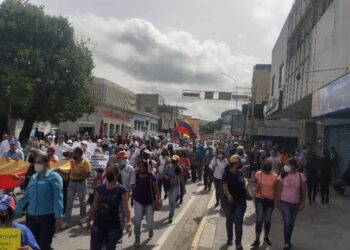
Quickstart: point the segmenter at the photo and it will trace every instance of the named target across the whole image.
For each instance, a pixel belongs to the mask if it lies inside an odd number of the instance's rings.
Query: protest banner
[[[107,155],[92,155],[88,159],[91,165],[92,173],[93,177],[87,179],[87,193],[89,194],[93,194],[94,190],[93,183],[94,178],[96,175],[96,170],[100,168],[105,169],[109,160],[109,156]]]
[[[16,180],[14,179],[14,175],[10,174],[12,175],[0,175],[0,190],[8,189],[17,187],[18,186],[23,183],[23,180]],[[25,173],[24,173],[15,174],[18,176],[23,177],[25,176]],[[0,249],[1,250],[1,247]]]
[[[29,163],[24,161],[18,160],[19,161],[9,160],[5,159],[7,158],[1,157],[0,158],[0,175],[10,174],[25,173],[27,170],[29,166]]]
[[[95,143],[90,143],[89,141],[88,145],[87,150],[92,153],[94,153],[97,146],[97,144]],[[74,148],[81,147],[81,142],[74,142],[72,146],[73,148],[74,150]]]
[[[61,161],[50,163],[50,169],[52,170],[61,169],[63,171],[70,171],[72,162],[72,160],[61,160]]]
[[[0,249],[3,250],[16,250],[20,248],[21,246],[21,233],[20,228],[0,228]]]

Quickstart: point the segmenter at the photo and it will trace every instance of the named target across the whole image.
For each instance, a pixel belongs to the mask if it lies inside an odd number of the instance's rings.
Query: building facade
[[[345,100],[350,98],[348,91],[350,84],[348,75],[350,63],[350,38],[348,30],[350,23],[350,0],[296,0],[288,17],[272,52],[272,68],[270,93],[271,97],[264,113],[269,117],[302,119],[302,144],[311,143],[319,152],[333,145],[340,153],[340,173],[344,170],[348,164],[350,148],[346,146],[350,145],[349,130],[349,119],[348,106]]]
[[[131,91],[106,79],[95,77],[90,87],[90,92],[98,99],[99,104],[95,112],[91,114],[87,114],[73,122],[66,122],[60,123],[58,127],[61,132],[65,132],[71,135],[82,134],[87,133],[92,136],[97,136],[101,137],[107,135],[107,136],[122,135],[133,135],[135,129],[135,134],[140,134],[140,132],[156,133],[158,130],[158,117],[146,112],[141,112],[136,109],[136,95]]]

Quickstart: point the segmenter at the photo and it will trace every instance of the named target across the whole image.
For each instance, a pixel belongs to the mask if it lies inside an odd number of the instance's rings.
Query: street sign
[[[244,115],[238,114],[234,114],[233,116],[232,114],[231,127],[231,132],[232,136],[244,136],[245,126],[246,120],[246,116]]]
[[[198,91],[183,91],[182,94],[183,97],[186,98],[196,99],[200,99],[200,93],[202,92]]]

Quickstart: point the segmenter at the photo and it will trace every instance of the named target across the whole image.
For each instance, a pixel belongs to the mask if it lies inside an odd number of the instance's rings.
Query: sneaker
[[[243,250],[243,249],[242,245],[237,245],[236,248],[236,250]]]
[[[172,224],[173,221],[172,218],[169,218],[168,223],[171,224]]]
[[[290,250],[291,248],[291,244],[285,244],[283,250]]]
[[[229,246],[232,246],[233,244],[231,240],[228,240],[226,244]]]
[[[136,247],[140,246],[140,240],[135,240],[134,245],[134,247]]]
[[[272,246],[272,242],[270,241],[268,236],[264,237],[264,243],[269,246]]]
[[[260,247],[260,241],[259,240],[255,240],[251,245],[251,248],[255,248],[253,249],[258,248]]]
[[[151,239],[152,239],[154,234],[153,230],[149,232],[148,238]]]

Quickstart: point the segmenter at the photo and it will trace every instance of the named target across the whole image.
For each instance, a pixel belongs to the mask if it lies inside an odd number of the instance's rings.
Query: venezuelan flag
[[[195,139],[197,138],[197,136],[194,132],[190,125],[187,123],[183,121],[180,121],[178,125],[174,130],[174,134],[178,133],[180,132],[189,136],[190,138]]]

